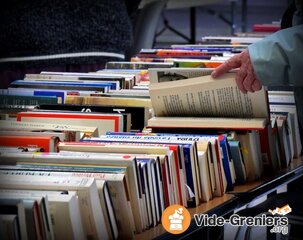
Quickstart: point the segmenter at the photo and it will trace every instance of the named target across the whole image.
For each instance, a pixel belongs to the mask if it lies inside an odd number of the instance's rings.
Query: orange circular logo
[[[165,209],[162,215],[161,220],[163,226],[166,231],[172,234],[180,234],[187,230],[189,226],[191,221],[191,217],[189,212],[184,206],[180,205],[171,205]]]

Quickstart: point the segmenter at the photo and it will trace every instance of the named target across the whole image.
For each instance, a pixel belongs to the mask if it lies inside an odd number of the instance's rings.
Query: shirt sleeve
[[[282,30],[281,30],[249,46],[248,48],[252,64],[257,77],[264,86],[299,86],[303,87],[303,24]]]

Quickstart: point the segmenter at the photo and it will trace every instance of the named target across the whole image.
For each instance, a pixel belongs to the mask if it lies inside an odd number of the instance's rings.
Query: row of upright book
[[[242,184],[259,179],[266,174],[273,174],[288,166],[293,159],[301,155],[302,148],[294,97],[292,91],[269,91],[265,88],[255,93],[243,94],[239,91],[234,80],[236,72],[231,72],[216,80],[210,77],[211,71],[231,56],[244,50],[252,39],[244,38],[240,44],[230,43],[237,38],[217,39],[214,45],[209,38],[199,45],[175,45],[168,49],[144,49],[129,62],[108,62],[105,69],[92,73],[42,72],[38,74],[28,74],[21,80],[16,79],[8,89],[1,89],[0,152],[0,221],[1,237],[9,236],[14,239],[133,239],[137,234],[160,224],[161,215],[165,208],[173,204],[179,204],[189,208],[195,207],[233,190],[235,184]]]

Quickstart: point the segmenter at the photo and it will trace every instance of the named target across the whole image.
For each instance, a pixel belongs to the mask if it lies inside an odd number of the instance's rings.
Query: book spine
[[[223,167],[225,175],[227,182],[227,186],[226,190],[228,191],[232,191],[233,189],[233,182],[231,174],[230,163],[229,165],[230,159],[230,157],[228,151],[227,139],[223,136],[222,135],[219,139],[220,146],[222,150],[223,160],[222,158]]]
[[[8,105],[10,106],[17,105],[21,106],[28,105],[50,104],[57,104],[58,102],[58,100],[56,96],[29,96],[11,95],[0,95],[0,105],[7,107]]]

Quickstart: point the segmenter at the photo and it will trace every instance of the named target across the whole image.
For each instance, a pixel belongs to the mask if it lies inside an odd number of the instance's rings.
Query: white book
[[[43,150],[43,148],[37,147],[14,147],[4,146],[0,146],[0,152],[42,152]]]
[[[24,79],[29,78],[27,79],[35,78],[39,78],[42,80],[48,80],[52,79],[59,80],[67,80],[72,81],[84,79],[96,80],[100,79],[100,80],[104,79],[104,77],[112,78],[123,77],[125,78],[125,84],[120,87],[125,88],[132,88],[135,82],[135,78],[134,74],[123,74],[116,72],[112,73],[102,72],[103,71],[88,73],[68,72],[49,72],[43,71],[39,74],[26,74]]]
[[[261,176],[263,172],[263,167],[262,156],[260,139],[260,135],[258,131],[253,130],[248,132],[249,135],[250,151],[252,158],[253,161],[252,161],[255,174],[255,179],[260,179]]]
[[[192,195],[188,194],[192,197],[190,198],[194,197],[194,204],[197,206],[199,203],[200,185],[199,181],[197,177],[198,172],[196,172],[197,167],[197,163],[195,145],[194,141],[180,141],[175,138],[159,136],[153,135],[155,136],[133,135],[101,135],[103,136],[88,138],[84,138],[83,141],[94,142],[121,142],[144,143],[154,144],[181,145],[186,145],[188,148],[187,157],[183,159],[187,159],[187,167],[192,174],[188,177],[193,185],[187,184],[187,189]],[[178,200],[176,200],[175,196],[171,196],[170,204],[174,204]],[[175,193],[169,190],[169,194],[173,194]],[[185,154],[185,150],[181,153]],[[176,189],[176,185],[172,190]],[[173,184],[176,184],[176,179]],[[172,173],[172,170],[169,171]],[[184,167],[185,170],[185,164]]]
[[[16,188],[14,189],[53,190],[76,190],[80,203],[81,214],[82,220],[87,238],[92,238],[99,239],[97,238],[109,239],[109,235],[105,226],[104,216],[102,212],[96,184],[95,179],[91,178],[72,177],[66,178],[62,177],[30,176],[19,176],[9,174],[1,175],[0,187],[8,189]]]
[[[69,139],[69,135],[75,135],[75,139],[77,139],[79,134],[82,138],[83,135],[93,136],[97,136],[97,129],[94,125],[93,127],[86,126],[70,125],[66,122],[62,124],[54,123],[56,124],[50,123],[44,123],[42,118],[40,122],[34,122],[20,121],[10,120],[0,121],[0,129],[4,131],[53,131],[62,132],[66,134],[66,138]]]
[[[102,191],[106,180],[105,190],[103,191],[102,198],[100,197],[102,209],[106,209],[107,208],[109,219],[111,219],[111,227],[114,234],[118,231],[118,237],[124,239],[130,239],[134,238],[135,227],[134,220],[129,197],[129,189],[126,182],[125,172],[123,173],[111,173],[110,170],[103,170],[109,172],[102,172],[102,167],[94,166],[89,167],[84,165],[76,165],[78,166],[73,166],[74,170],[72,173],[73,176],[94,177],[96,179],[97,185]],[[83,169],[82,173],[81,167]],[[60,168],[60,165],[57,166]]]
[[[65,133],[61,132],[44,132],[46,131],[39,132],[21,131],[4,131],[0,130],[0,136],[39,136],[47,136],[56,137],[60,139],[60,141],[63,141],[68,140],[64,138],[66,137]],[[78,136],[78,141],[80,138],[80,133]]]
[[[297,111],[295,103],[294,94],[292,91],[269,91],[268,95],[269,99],[269,105],[271,114],[272,113],[290,115],[291,128],[291,132],[293,140],[294,148],[294,157],[299,157],[301,154],[302,149],[302,145],[299,128],[298,117]]]
[[[156,201],[155,194],[156,190],[155,181],[155,177],[153,169],[154,169],[155,161],[154,159],[138,159],[138,162],[141,166],[144,178],[144,182],[145,186],[144,185],[145,190],[147,206],[148,209],[150,226],[154,226],[153,227],[157,225],[158,221],[157,215],[158,209],[156,206]]]
[[[6,209],[6,213],[12,215],[16,215],[18,218],[19,231],[20,233],[19,237],[26,240],[28,239],[27,226],[25,212],[25,207],[23,201],[19,199],[12,199],[6,198],[4,199],[0,199],[0,208]]]
[[[203,38],[202,36],[202,41],[207,43],[208,42],[221,40],[222,41],[229,41],[231,43],[235,43],[240,44],[238,43],[245,44],[249,44],[254,43],[263,39],[262,37],[246,37],[228,36],[204,36]]]
[[[81,220],[81,212],[80,208],[79,199],[76,192],[70,191],[67,194],[49,195],[49,199],[50,211],[53,217],[53,224],[55,236],[55,239],[82,239],[86,237],[84,228],[83,224]]]
[[[103,211],[106,216],[105,221],[106,219],[106,226],[109,232],[111,233],[112,239],[117,239],[119,234],[117,225],[116,218],[112,204],[112,201],[110,197],[108,188],[105,180],[96,179],[101,205]]]
[[[0,214],[0,238],[3,239],[21,239],[19,228],[18,217],[16,214]]]
[[[43,239],[54,239],[54,235],[53,228],[49,211],[49,203],[47,195],[43,194],[37,194],[33,191],[28,190],[28,191],[17,190],[7,189],[0,189],[0,198],[24,199],[31,199],[37,201],[37,202],[39,209],[39,215],[42,221],[42,229]]]
[[[236,135],[236,139],[234,140],[239,140],[241,144],[241,147],[246,170],[247,179],[248,181],[252,181],[257,179],[261,176],[261,172],[258,172],[258,170],[257,166],[259,163],[260,159],[256,159],[256,158],[259,154],[257,155],[253,152],[255,151],[254,146],[255,143],[251,142],[252,139],[255,139],[253,131],[249,131],[245,132],[238,132]]]
[[[197,142],[198,158],[200,175],[201,181],[202,193],[203,201],[207,202],[208,201],[212,198],[212,194],[211,177],[209,162],[208,158],[210,157],[211,151],[210,153],[211,144],[208,140],[204,142]]]
[[[68,152],[62,153],[45,153],[41,154],[21,153],[22,154],[14,153],[2,153],[1,155],[3,164],[14,164],[17,162],[35,162],[35,163],[43,161],[45,163],[58,163],[58,159],[60,159],[60,163],[65,164],[77,164],[109,166],[123,166],[127,168],[127,176],[126,180],[129,187],[130,196],[130,200],[132,208],[134,215],[134,219],[137,233],[144,230],[142,219],[141,218],[143,215],[140,209],[141,195],[142,190],[140,184],[137,167],[137,162],[135,158],[128,155],[120,154],[110,154],[94,153],[72,152]]]
[[[217,136],[178,136],[177,138],[185,140],[193,140],[197,142],[197,144],[200,144],[205,142],[210,142],[211,149],[211,153],[212,155],[210,160],[209,158],[209,166],[211,167],[210,172],[211,170],[210,175],[214,186],[213,187],[213,192],[214,196],[221,196],[225,193],[226,189],[227,183],[224,171],[222,159],[223,159],[222,152],[220,145],[219,140]],[[201,172],[200,175],[202,174]]]
[[[86,238],[82,223],[81,218],[80,208],[78,198],[75,191],[70,191],[65,193],[61,191],[48,191],[26,190],[18,190],[2,189],[0,193],[5,195],[5,197],[16,198],[35,199],[39,199],[44,198],[47,203],[45,206],[41,206],[41,212],[47,211],[48,215],[45,217],[48,221],[45,226],[46,229],[50,228],[52,232],[51,236],[45,239],[76,239],[80,240]]]
[[[104,214],[104,219],[106,224],[107,232],[111,235],[110,239],[116,239],[118,235],[117,225],[112,211],[111,200],[107,198],[106,200],[105,195],[107,194],[108,196],[108,191],[106,187],[105,186],[105,182],[106,181],[97,179],[97,177],[94,177],[96,180],[100,202],[103,214]],[[13,171],[14,174],[19,175],[26,175],[30,173],[32,175],[40,176],[63,177],[72,177],[77,176],[86,177],[90,177],[91,174],[75,174],[71,172],[64,172],[58,171],[60,172],[46,171],[35,171],[33,168],[32,170],[26,169],[22,169],[18,170],[18,165],[16,168],[8,166],[8,170],[6,171]],[[76,226],[70,228],[70,230],[75,230],[80,229]],[[75,238],[76,234],[71,234],[71,239]],[[109,216],[109,211],[112,217],[114,218],[110,219]],[[60,227],[61,223],[56,225],[58,226],[56,227]],[[0,166],[1,169],[5,166]],[[77,234],[80,238],[81,235]],[[75,216],[71,219],[73,220]],[[1,175],[1,171],[0,169],[0,173]],[[71,198],[70,201],[72,201]],[[72,223],[71,226],[73,226]]]
[[[108,131],[123,131],[123,114],[99,113],[86,113],[80,112],[82,113],[66,112],[19,112],[17,115],[17,121],[37,122],[41,122],[50,124],[54,122],[57,124],[65,124],[81,126],[97,127],[99,135],[103,134]]]
[[[272,118],[274,118],[276,122],[278,131],[277,136],[279,140],[280,145],[278,149],[279,150],[280,150],[282,156],[281,157],[280,161],[283,168],[287,167],[294,156],[294,147],[291,128],[290,118],[290,114],[285,115],[281,114],[281,115],[276,114],[272,114]]]
[[[176,203],[181,204],[186,202],[186,198],[184,194],[182,196],[182,202],[181,202],[177,193],[178,189],[177,185],[180,184],[181,188],[181,192],[184,188],[185,183],[183,175],[183,169],[179,169],[180,173],[180,183],[176,182],[178,181],[176,174],[177,164],[179,165],[179,151],[175,151],[178,156],[175,156],[175,152],[170,151],[168,145],[162,144],[142,143],[120,142],[80,142],[76,143],[72,142],[61,142],[59,145],[60,152],[65,151],[71,151],[92,152],[115,153],[126,153],[131,154],[135,157],[135,154],[152,154],[156,155],[159,154],[161,155],[166,154],[170,163],[169,166],[171,166],[173,169],[171,173],[173,176],[173,180],[172,180],[175,191],[170,191],[176,194]],[[159,188],[159,197],[163,199],[163,188]],[[158,211],[162,213],[165,208],[160,208],[163,209]],[[161,203],[155,202],[159,204],[159,208]],[[180,168],[180,166],[177,167]]]

